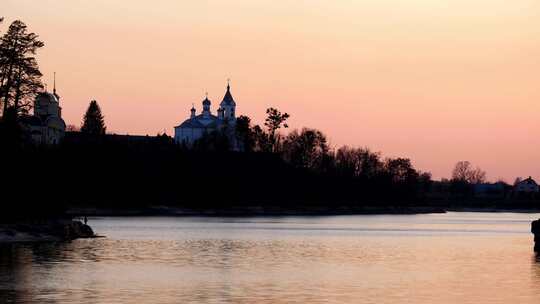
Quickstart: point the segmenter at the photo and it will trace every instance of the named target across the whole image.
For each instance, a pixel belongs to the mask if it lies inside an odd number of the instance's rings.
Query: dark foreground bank
[[[388,164],[375,161],[375,169],[359,167],[360,173],[348,174],[334,165],[324,170],[311,170],[296,166],[277,153],[191,150],[153,138],[135,141],[130,137],[109,136],[95,141],[65,141],[59,146],[22,148],[3,155],[5,160],[0,177],[2,210],[0,222],[41,218],[49,219],[72,215],[194,215],[217,216],[316,215],[376,214],[410,214],[440,212],[470,208],[481,210],[539,210],[540,203],[539,197],[514,197],[507,193],[502,196],[475,197],[470,185],[455,183],[443,187],[435,186],[430,179],[422,178],[406,161]]]
[[[8,223],[0,224],[0,243],[23,242],[38,242],[61,241],[68,241],[80,238],[92,238],[97,237],[91,227],[78,221],[66,220],[44,220],[40,221],[20,221],[12,223]]]

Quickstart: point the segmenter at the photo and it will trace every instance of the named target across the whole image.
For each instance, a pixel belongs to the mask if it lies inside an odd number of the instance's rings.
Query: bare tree
[[[66,127],[66,131],[69,132],[79,132],[80,130],[80,128],[73,124],[68,124]]]
[[[303,128],[300,133],[296,130],[292,131],[284,140],[282,150],[284,159],[297,167],[315,170],[322,168],[325,158],[329,152],[326,136],[321,131],[307,128]]]
[[[372,178],[380,174],[383,169],[384,165],[381,159],[380,153],[371,152],[368,148],[351,148],[347,146],[343,146],[337,150],[335,158],[335,164],[337,173],[342,176],[351,177],[355,177]]]
[[[471,184],[478,184],[486,182],[486,172],[479,167],[473,168],[469,161],[459,161],[455,166],[451,176],[453,181],[463,182]]]
[[[414,168],[410,160],[405,158],[396,158],[394,159],[390,158],[386,160],[384,166],[387,174],[391,177],[393,182],[398,183],[407,183],[416,182],[420,174]]]

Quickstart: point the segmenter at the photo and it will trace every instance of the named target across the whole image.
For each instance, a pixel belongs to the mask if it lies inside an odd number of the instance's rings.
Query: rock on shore
[[[536,220],[531,223],[531,231],[534,235],[534,252],[540,254],[540,219],[538,220]]]
[[[65,220],[51,220],[49,221],[30,221],[6,224],[0,224],[0,243],[7,242],[31,242],[54,241],[67,241],[79,238],[92,238],[96,236],[91,227],[79,221]]]

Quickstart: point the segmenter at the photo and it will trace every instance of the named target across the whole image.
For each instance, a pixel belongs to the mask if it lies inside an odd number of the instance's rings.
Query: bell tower
[[[236,104],[232,95],[230,91],[230,80],[228,80],[227,83],[227,89],[222,101],[220,104],[220,108],[222,109],[223,113],[223,119],[226,119],[231,121],[235,121],[236,119],[236,114],[235,112]]]

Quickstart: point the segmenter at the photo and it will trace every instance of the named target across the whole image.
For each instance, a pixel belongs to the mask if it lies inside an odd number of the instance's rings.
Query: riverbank
[[[83,215],[90,216],[178,216],[225,217],[292,216],[325,216],[348,215],[406,215],[455,212],[476,212],[499,213],[540,213],[540,209],[533,209],[517,208],[513,209],[503,208],[480,208],[454,207],[450,208],[419,206],[415,207],[375,207],[371,206],[357,207],[336,207],[332,208],[322,207],[287,208],[279,207],[266,207],[254,206],[248,207],[212,208],[184,208],[164,206],[153,206],[144,208],[129,208],[119,209],[90,207],[82,208],[70,208],[66,213],[74,217]]]
[[[28,221],[4,224],[0,224],[0,243],[29,242],[40,242],[63,241],[67,241],[82,238],[90,238],[97,237],[90,226],[84,224],[79,221],[65,220],[48,220],[44,221]]]
[[[467,208],[463,207],[465,208],[446,208],[445,210],[448,212],[474,212],[495,213],[540,213],[540,209],[535,209],[517,208],[513,209],[503,208]]]
[[[249,207],[244,206],[240,207],[218,208],[183,208],[163,206],[154,206],[145,208],[117,209],[95,208],[91,207],[87,208],[71,208],[66,213],[72,216],[79,216],[83,215],[88,216],[206,216],[210,217],[225,216],[233,217],[254,216],[314,216],[337,215],[355,215],[378,214],[416,214],[439,213],[444,213],[445,209],[434,207],[336,207],[332,208],[322,207],[299,207],[293,208],[253,206]]]

